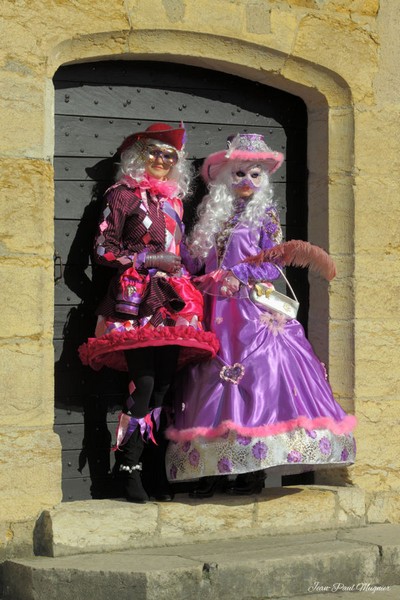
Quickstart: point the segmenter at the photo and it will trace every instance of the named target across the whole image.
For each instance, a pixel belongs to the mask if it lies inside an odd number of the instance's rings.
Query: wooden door
[[[205,156],[225,147],[228,135],[245,131],[263,133],[269,145],[285,154],[285,164],[274,176],[274,186],[286,238],[307,239],[306,160],[306,111],[304,103],[298,98],[269,87],[214,71],[161,62],[109,61],[61,67],[54,78],[56,100],[55,119],[55,370],[55,429],[61,438],[63,450],[63,500],[112,497],[114,492],[110,479],[113,458],[110,447],[115,431],[117,418],[127,387],[126,375],[106,369],[96,373],[80,364],[77,347],[93,334],[95,323],[94,311],[107,286],[110,272],[91,263],[91,251],[104,191],[113,181],[116,149],[127,134],[144,129],[153,122],[160,121],[175,124],[182,120],[188,131],[187,152],[197,169]],[[302,304],[300,318],[306,326],[308,296],[306,273],[294,270],[290,276]],[[206,189],[198,178],[192,199],[186,205],[185,221],[189,229],[197,206]]]

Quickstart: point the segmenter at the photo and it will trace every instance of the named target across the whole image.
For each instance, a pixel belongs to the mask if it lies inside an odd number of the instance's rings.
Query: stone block
[[[336,18],[331,14],[310,12],[301,19],[299,24],[298,33],[292,52],[294,56],[316,63],[316,56],[319,65],[336,73],[336,77],[340,77],[351,86],[354,102],[372,103],[373,99],[373,92],[371,88],[371,79],[378,68],[378,50],[376,42],[371,35],[370,31],[366,30],[347,19]],[[334,51],[332,51],[332,43],[334,39]],[[353,68],[356,63],[357,69]]]
[[[352,527],[359,527],[365,525],[366,520],[365,516],[366,508],[366,495],[365,491],[358,487],[348,486],[350,487],[336,487],[335,492],[337,504],[337,517],[339,526]]]
[[[107,26],[104,32],[104,28],[99,32],[95,30],[95,33],[72,37],[64,35],[57,39],[57,43],[49,49],[48,72],[52,77],[57,69],[64,64],[79,61],[86,61],[90,62],[94,60],[104,58],[104,60],[110,59],[110,57],[119,58],[123,61],[128,56],[136,55],[140,53],[138,47],[134,44],[130,47],[128,41],[129,29],[123,30],[109,31]],[[48,123],[49,129],[53,123]]]
[[[370,397],[395,396],[399,391],[399,380],[397,367],[400,363],[400,350],[397,313],[387,317],[384,320],[370,316],[369,318],[357,319],[355,323],[355,391],[358,397]]]
[[[397,91],[400,87],[400,73],[398,67],[400,59],[400,47],[398,43],[398,32],[400,28],[400,15],[397,2],[387,2],[384,10],[379,11],[377,22],[377,29],[380,40],[380,62],[385,67],[379,69],[374,79],[374,86],[375,94],[378,106],[390,106],[395,107],[398,103],[398,95]],[[397,120],[391,123],[393,125],[397,125]]]
[[[53,382],[54,360],[54,353],[51,339],[47,341],[20,341],[13,344],[4,344],[0,346],[0,376],[2,383],[0,395],[0,427],[9,429],[9,433],[5,436],[4,443],[8,445],[12,443],[8,438],[9,434],[13,436],[19,425],[26,426],[51,427],[54,421]],[[29,455],[29,445],[25,449]]]
[[[271,30],[271,8],[263,2],[253,1],[245,4],[246,31],[253,34],[262,35],[269,34]]]
[[[45,158],[44,151],[47,142],[46,119],[52,119],[52,115],[45,103],[47,87],[47,81],[44,76],[40,77],[33,73],[30,77],[14,72],[6,72],[2,71],[0,75],[0,85],[3,91],[0,103],[0,125],[2,132],[0,143],[0,154],[5,157]],[[15,183],[20,185],[17,175],[17,171],[14,171]],[[24,173],[18,172],[18,177]]]
[[[369,464],[368,460],[360,454],[360,456],[352,469],[352,480],[354,484],[366,490],[375,490],[380,493],[385,492],[389,489],[400,490],[400,476],[398,472],[392,469],[390,472],[384,467]],[[360,431],[358,428],[356,433]]]
[[[32,428],[26,427],[19,427],[14,420],[12,427],[0,429],[0,462],[2,466],[1,473],[0,500],[0,512],[2,520],[6,520],[10,523],[30,520],[38,515],[44,509],[58,503],[61,499],[61,449],[58,436],[49,428],[41,427]]]
[[[352,14],[356,13],[361,15],[374,16],[378,13],[379,7],[379,0],[325,0],[322,5],[323,9],[331,12],[335,11],[339,13]],[[321,10],[321,4],[320,0],[288,0],[287,4],[292,7],[297,7],[317,9]]]
[[[356,275],[354,286],[356,298],[355,315],[358,320],[371,319],[380,330],[387,319],[400,312],[400,275],[398,271],[398,265],[399,259],[398,252],[380,251],[376,250],[358,254],[356,258]]]
[[[332,528],[336,522],[336,505],[335,494],[329,489],[298,487],[269,489],[264,494],[264,502],[257,502],[257,527],[261,533],[268,532],[268,535],[277,535],[283,531],[288,534],[293,533],[302,533]]]
[[[71,31],[76,36],[84,37],[93,33],[118,31],[129,28],[129,22],[124,3],[115,4],[112,11],[107,0],[98,0],[94,3],[87,0],[83,0],[76,4],[72,4],[68,2],[44,2],[40,5],[30,3],[24,6],[24,10],[16,12],[12,4],[6,4],[2,13],[7,25],[7,44],[2,46],[11,54],[16,56],[26,63],[37,58],[43,64],[48,53],[57,43],[72,36]],[[17,39],[19,44],[14,44]]]
[[[344,321],[329,321],[329,380],[336,397],[352,397],[354,388],[354,336],[352,323]]]
[[[366,514],[367,522],[370,523],[395,523],[400,524],[400,490],[392,491],[368,492],[367,496],[368,502]]]
[[[352,530],[351,532],[339,531],[338,538],[346,541],[379,546],[381,558],[380,565],[380,581],[386,585],[400,585],[400,548],[399,544],[400,536],[400,525],[396,524],[388,525],[381,525],[377,524],[364,528]]]
[[[329,112],[329,172],[330,182],[341,186],[340,191],[344,194],[345,206],[348,206],[352,211],[354,203],[352,186],[353,182],[354,152],[354,136],[355,132],[354,115],[354,108],[349,97],[344,105],[333,107]],[[335,209],[336,203],[340,201],[340,197],[338,195],[331,198],[330,194],[330,208]],[[351,218],[350,223],[342,222],[342,225],[353,226],[353,219]],[[339,208],[344,209],[344,204],[340,203]],[[347,190],[344,190],[344,186],[347,186]],[[346,89],[347,94],[350,91]]]
[[[394,256],[398,261],[400,254],[400,208],[397,203],[393,204],[391,199],[400,195],[400,186],[398,182],[388,183],[387,179],[389,175],[382,174],[379,178],[373,178],[368,175],[356,178],[355,195],[355,223],[354,240],[356,252],[372,256],[377,253],[375,260],[379,261]]]
[[[393,403],[395,409],[390,411],[396,415],[392,420],[389,413],[386,417],[385,410],[385,401],[382,402],[382,418],[377,420],[372,408],[359,400],[356,400],[356,414],[358,422],[356,435],[358,441],[357,445],[358,461],[367,465],[372,469],[380,470],[384,476],[383,483],[386,489],[390,489],[390,477],[391,471],[397,474],[398,466],[398,450],[395,445],[387,442],[393,437],[392,430],[400,426],[399,409],[399,405],[398,400]]]
[[[220,498],[206,503],[188,500],[181,504],[177,502],[166,505],[160,504],[160,532],[161,538],[174,538],[178,540],[183,536],[189,535],[199,539],[206,539],[211,535],[220,535],[229,534],[244,535],[254,526],[254,499],[243,501],[243,498],[234,498],[224,497],[222,507]]]
[[[0,563],[6,560],[14,557],[33,556],[33,534],[36,518],[29,521],[13,522],[0,520]],[[2,519],[4,518],[2,513]]]
[[[200,32],[237,34],[242,31],[245,21],[245,14],[243,5],[222,0],[217,4],[207,3],[199,12],[198,5],[192,2],[185,2],[183,6],[175,0],[155,0],[151,5],[145,0],[128,0],[126,3],[127,13],[134,29],[164,29],[173,23],[176,28],[193,29]],[[155,21],[154,17],[155,12],[160,18]],[[212,18],[209,17],[212,12]]]
[[[108,500],[93,500],[89,502],[81,501],[59,505],[49,511],[42,513],[35,531],[35,554],[51,556],[61,556],[71,554],[121,550],[126,548],[142,547],[148,545],[153,546],[158,533],[157,529],[158,507],[155,503],[140,505]]]
[[[11,260],[0,262],[0,276],[2,283],[0,290],[0,302],[2,307],[1,334],[2,339],[21,338],[44,338],[51,339],[53,328],[52,318],[53,312],[53,263],[42,261],[42,265],[31,264],[38,260],[32,257],[26,257],[23,261]]]
[[[54,232],[53,222],[54,214],[54,200],[53,167],[49,162],[41,160],[19,159],[15,160],[1,159],[0,164],[1,169],[0,180],[2,192],[2,201],[0,207],[0,235],[1,243],[0,250],[1,254],[20,254],[33,253],[37,256],[29,258],[29,263],[40,264],[44,257],[52,259]],[[25,141],[30,134],[26,132],[21,132],[21,141]],[[16,116],[13,120],[20,120]]]
[[[334,280],[329,287],[329,312],[332,319],[336,321],[339,320],[343,320],[350,323],[354,317],[354,303],[355,299],[354,288],[354,282],[352,277],[344,277],[344,276]]]
[[[381,181],[382,185],[379,195],[375,195],[374,201],[380,203],[380,198],[387,198],[387,182],[391,188],[394,183],[398,185],[397,179],[393,179],[392,174],[399,171],[400,165],[399,141],[400,127],[398,116],[398,108],[397,104],[363,108],[356,112],[355,121],[357,134],[355,138],[355,164],[359,177],[365,177],[366,185],[370,179],[376,190],[376,182]],[[394,210],[398,210],[397,202],[393,204]],[[363,205],[360,197],[360,210]],[[371,149],[373,149],[373,160],[371,156]],[[387,88],[392,88],[389,82]]]
[[[333,254],[340,254],[351,255],[354,251],[354,194],[350,179],[339,177],[332,175],[329,186],[329,251]],[[351,164],[347,164],[347,169],[351,169]]]
[[[328,208],[329,204],[328,193],[328,181],[327,177],[321,177],[317,175],[311,175],[309,183],[308,218],[308,241],[328,250],[329,246],[329,212]],[[310,161],[314,159],[320,163],[315,165],[315,169],[321,169],[328,168],[328,165],[323,165],[324,160],[323,149],[320,148],[321,151],[318,156],[310,158]]]

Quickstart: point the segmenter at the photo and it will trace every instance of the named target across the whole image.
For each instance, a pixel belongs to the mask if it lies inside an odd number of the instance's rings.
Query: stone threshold
[[[314,486],[267,488],[259,495],[248,497],[232,497],[221,494],[205,500],[194,500],[185,495],[179,495],[170,503],[150,502],[142,505],[129,503],[123,500],[94,500],[63,503],[52,509],[42,513],[36,524],[34,534],[34,550],[36,555],[53,557],[79,554],[109,552],[138,548],[148,548],[223,539],[243,539],[261,536],[287,535],[345,528],[363,527],[366,523],[365,490],[350,486]]]

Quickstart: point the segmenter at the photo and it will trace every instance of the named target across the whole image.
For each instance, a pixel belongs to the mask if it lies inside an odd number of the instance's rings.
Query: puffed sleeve
[[[258,281],[271,281],[277,279],[281,274],[272,263],[265,262],[258,265],[254,265],[247,263],[241,263],[234,266],[231,270],[233,273],[241,282],[246,284]],[[282,241],[282,233],[278,211],[273,206],[266,211],[266,216],[262,224],[260,232],[259,247],[260,251],[269,249],[278,244]]]
[[[145,261],[145,255],[137,254],[130,252],[128,248],[124,247],[123,231],[126,219],[128,215],[134,208],[136,197],[132,191],[122,186],[110,190],[107,195],[100,224],[99,224],[94,247],[94,257],[97,262],[102,265],[114,268],[125,269],[132,266],[135,260],[136,267]],[[137,197],[137,205],[140,201]]]

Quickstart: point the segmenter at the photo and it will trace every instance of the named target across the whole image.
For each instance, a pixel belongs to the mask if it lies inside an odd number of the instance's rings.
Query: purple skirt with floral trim
[[[188,480],[211,475],[237,474],[265,469],[270,469],[285,474],[297,473],[322,467],[351,465],[355,459],[355,443],[352,432],[356,424],[355,416],[346,414],[334,398],[323,365],[316,356],[299,322],[295,320],[287,321],[258,307],[247,297],[232,299],[208,296],[207,328],[216,334],[220,342],[220,351],[213,360],[185,368],[178,383],[174,424],[167,432],[170,442],[167,452],[167,474],[170,480]]]

